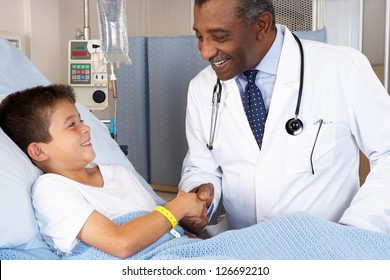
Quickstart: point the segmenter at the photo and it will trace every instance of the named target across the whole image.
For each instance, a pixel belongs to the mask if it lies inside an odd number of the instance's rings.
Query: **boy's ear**
[[[35,161],[36,161],[40,162],[46,160],[48,157],[49,156],[45,153],[40,144],[42,143],[33,142],[29,144],[27,148],[28,155]]]

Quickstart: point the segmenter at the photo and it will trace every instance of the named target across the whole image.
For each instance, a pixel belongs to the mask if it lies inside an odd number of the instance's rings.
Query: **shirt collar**
[[[259,64],[255,68],[261,72],[266,73],[273,75],[276,75],[280,56],[282,49],[284,37],[283,33],[279,25],[276,26],[277,30],[276,37],[271,47],[266,54]]]

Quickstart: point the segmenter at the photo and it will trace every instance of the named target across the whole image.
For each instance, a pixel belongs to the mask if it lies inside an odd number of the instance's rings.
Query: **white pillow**
[[[35,218],[31,202],[30,193],[30,188],[40,173],[40,170],[33,165],[28,158],[0,128],[0,248],[32,249],[48,246],[42,241]],[[0,100],[10,93],[30,87],[40,85],[46,85],[50,83],[36,68],[31,62],[21,51],[0,36]]]
[[[39,169],[34,166],[28,158],[0,128],[0,131],[0,187],[0,247],[30,249],[47,246],[43,241],[39,233],[38,226],[34,214],[31,202],[30,193],[31,186],[41,173]]]
[[[50,83],[43,74],[39,72],[33,63],[26,57],[24,53],[11,44],[4,38],[0,37],[0,102],[9,93],[21,90],[38,85],[47,85]]]

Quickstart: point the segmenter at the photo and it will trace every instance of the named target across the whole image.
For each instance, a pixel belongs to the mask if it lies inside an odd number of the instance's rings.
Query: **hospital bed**
[[[132,257],[134,259],[164,259],[181,258],[234,259],[238,258],[289,259],[390,259],[390,236],[346,227],[300,213],[291,216],[283,217],[240,231],[225,232],[202,242],[183,238],[173,239],[168,233],[156,243]],[[23,152],[0,130],[0,259],[36,259],[55,260],[59,259],[44,242],[38,228],[31,202],[30,189],[33,183],[41,173],[29,160]],[[41,74],[22,52],[0,37],[0,100],[10,93],[37,85],[46,85],[50,82]],[[117,142],[112,139],[106,126],[82,105],[77,103],[77,107],[86,124],[91,127],[92,141],[96,154],[96,162],[118,164],[122,165],[129,169],[152,195],[158,204],[163,204],[164,200],[157,196],[143,177],[139,174],[120,148]],[[68,258],[73,259],[112,259],[107,254],[103,254],[81,243],[77,253]]]

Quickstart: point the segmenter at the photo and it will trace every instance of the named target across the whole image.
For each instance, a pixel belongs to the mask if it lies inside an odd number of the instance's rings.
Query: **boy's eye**
[[[75,121],[70,122],[69,127],[74,127],[79,123],[83,124],[84,122],[84,120],[83,120],[79,119],[81,120]]]

